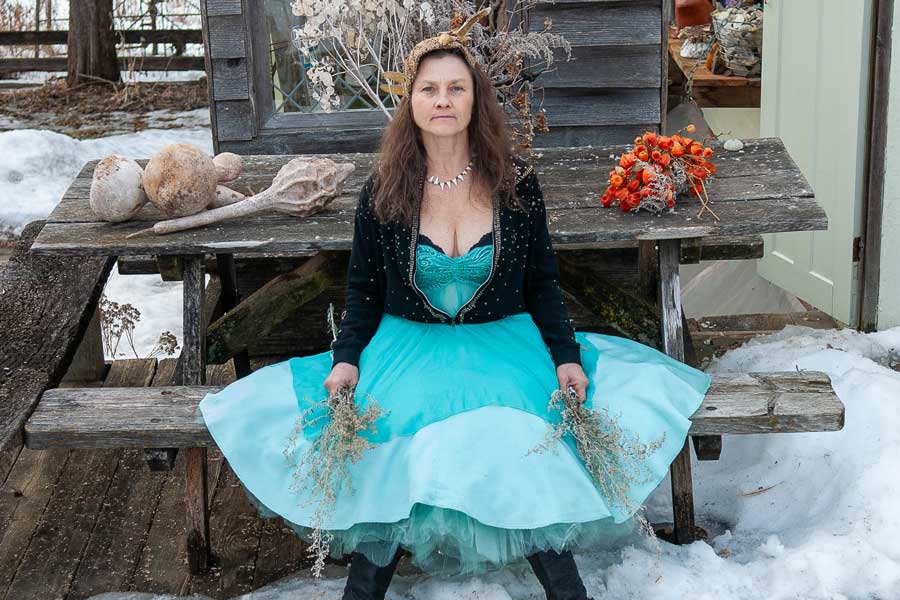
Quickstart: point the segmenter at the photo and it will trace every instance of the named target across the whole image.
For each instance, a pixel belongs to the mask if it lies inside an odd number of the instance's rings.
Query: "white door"
[[[765,255],[758,265],[759,274],[843,322],[855,326],[858,318],[858,262],[853,261],[853,241],[861,231],[863,182],[866,151],[866,129],[873,14],[873,0],[766,0],[764,12],[763,59],[760,121],[760,137],[779,137],[812,186],[817,200],[828,215],[829,229],[823,232],[772,234],[765,238]]]

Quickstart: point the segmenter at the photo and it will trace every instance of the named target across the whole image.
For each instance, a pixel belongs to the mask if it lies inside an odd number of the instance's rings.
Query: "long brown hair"
[[[372,190],[373,203],[372,207],[377,217],[382,223],[395,221],[409,226],[421,195],[426,163],[426,153],[421,136],[421,131],[413,119],[410,94],[403,97],[382,137]],[[427,57],[455,55],[467,65],[474,83],[474,99],[471,118],[467,128],[475,175],[492,195],[499,192],[501,206],[523,206],[514,193],[516,173],[512,160],[511,137],[505,113],[498,103],[493,84],[481,69],[473,69],[457,49],[439,49],[421,56],[420,63]]]

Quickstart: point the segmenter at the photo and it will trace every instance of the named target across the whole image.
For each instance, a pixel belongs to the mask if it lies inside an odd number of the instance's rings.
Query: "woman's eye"
[[[459,86],[455,86],[451,88],[454,91],[463,91],[464,88],[463,88]]]

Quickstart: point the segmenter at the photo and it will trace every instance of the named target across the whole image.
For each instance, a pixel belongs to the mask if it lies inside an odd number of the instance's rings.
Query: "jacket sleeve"
[[[358,366],[360,355],[374,334],[380,322],[383,311],[384,271],[380,266],[383,261],[376,218],[370,207],[369,196],[372,180],[371,176],[363,186],[359,196],[355,215],[352,247],[348,266],[345,307],[341,318],[337,337],[331,344],[333,366],[339,362],[345,362]]]
[[[542,192],[535,173],[531,172],[520,183],[520,195],[529,207],[530,221],[530,238],[525,273],[524,290],[526,306],[541,333],[543,339],[550,351],[555,367],[568,362],[581,365],[580,346],[575,337],[574,329],[569,320],[568,313],[559,284],[558,263],[552,247],[547,224],[546,210]]]

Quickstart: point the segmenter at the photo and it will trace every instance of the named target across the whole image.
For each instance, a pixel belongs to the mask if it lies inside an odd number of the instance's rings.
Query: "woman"
[[[632,512],[619,508],[599,493],[572,443],[560,443],[553,452],[528,453],[541,442],[554,418],[547,404],[554,390],[572,389],[587,408],[620,411],[622,427],[645,439],[664,436],[664,443],[645,462],[652,477],[627,492],[638,506],[660,482],[684,443],[690,420],[709,386],[709,376],[634,341],[572,329],[562,297],[540,186],[532,168],[509,154],[510,138],[492,87],[462,40],[451,35],[420,42],[405,61],[403,98],[383,138],[379,163],[359,195],[348,275],[346,309],[330,353],[299,357],[261,369],[203,400],[200,407],[212,435],[263,516],[281,515],[304,539],[309,536],[312,510],[289,491],[291,472],[280,453],[299,410],[348,386],[355,389],[357,406],[372,398],[387,412],[369,438],[377,444],[350,468],[354,493],[338,497],[330,526],[332,554],[352,553],[343,599],[383,598],[403,551],[426,573],[458,575],[485,572],[526,557],[550,599],[587,599],[570,549],[608,544],[633,529]]]

